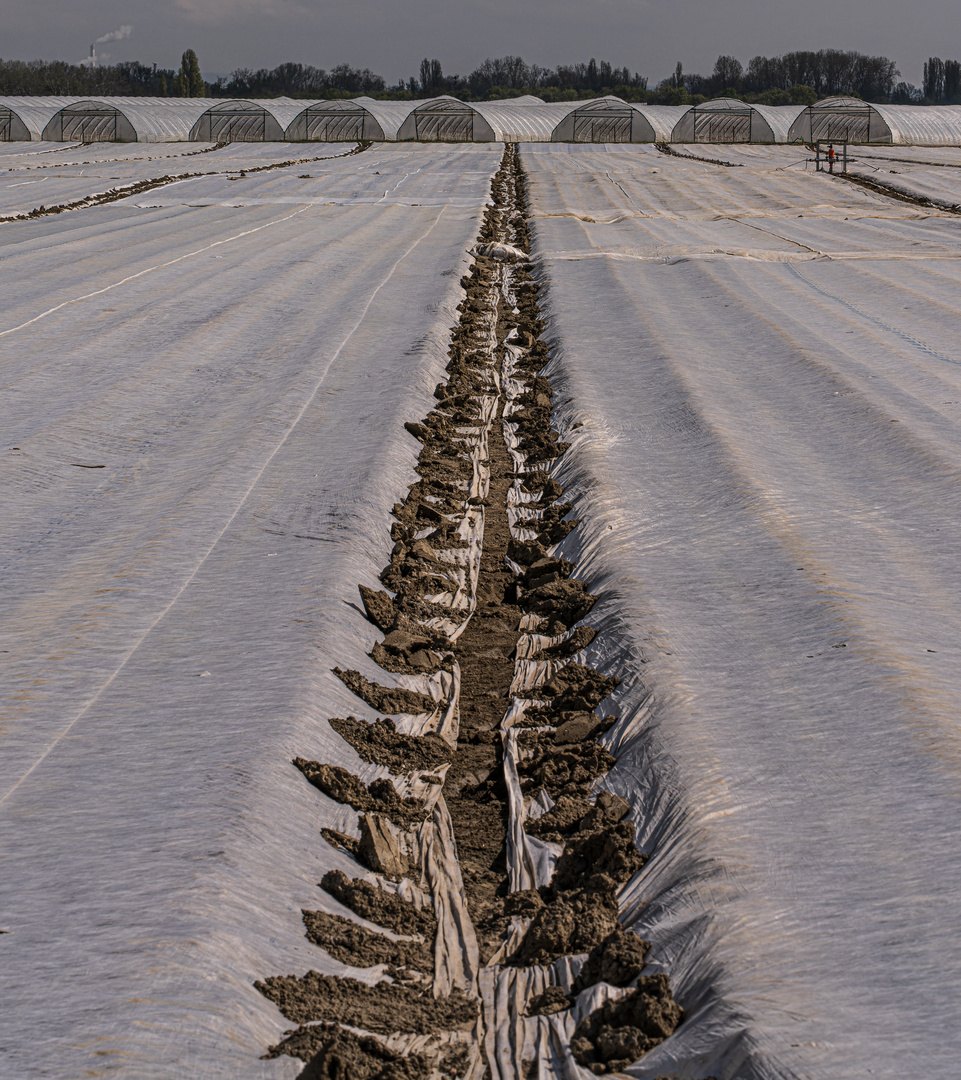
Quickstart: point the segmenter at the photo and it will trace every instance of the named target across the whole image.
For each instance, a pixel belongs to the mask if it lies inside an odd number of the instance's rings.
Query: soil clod
[[[387,767],[392,773],[397,774],[434,769],[450,761],[453,752],[451,746],[438,734],[431,732],[421,736],[399,734],[392,719],[382,719],[369,724],[348,716],[344,719],[331,719],[330,724],[357,752],[363,761]]]
[[[320,884],[321,888],[360,917],[388,928],[398,934],[423,936],[428,940],[433,940],[436,930],[436,918],[430,909],[418,909],[414,904],[394,893],[377,887],[362,879],[352,879],[340,871],[333,870],[325,874]]]
[[[433,974],[433,956],[428,946],[422,942],[394,941],[345,918],[322,911],[303,911],[303,917],[308,939],[326,951],[341,963],[355,967],[369,967],[382,964],[401,965],[428,974]]]
[[[665,974],[642,976],[636,989],[620,1000],[606,1002],[577,1025],[571,1043],[572,1054],[577,1062],[597,1074],[615,1072],[627,1067],[671,1035],[683,1019],[683,1012],[673,999],[668,978]]]
[[[402,1029],[419,1034],[428,1034],[441,1031],[470,1030],[477,1016],[477,1003],[458,990],[445,997],[435,998],[428,992],[422,993],[409,987],[383,982],[371,986],[358,980],[324,975],[312,970],[303,976],[276,976],[254,983],[257,989],[276,1004],[285,1017],[299,1025],[321,1019],[386,1034]]]

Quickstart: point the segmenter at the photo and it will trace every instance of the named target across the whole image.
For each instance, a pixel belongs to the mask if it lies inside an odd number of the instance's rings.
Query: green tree
[[[961,63],[955,60],[945,60],[944,65],[944,79],[943,96],[945,103],[956,104],[961,100]]]
[[[941,101],[944,95],[944,83],[945,71],[944,64],[940,58],[932,57],[924,64],[923,75],[923,87],[924,95],[929,103],[935,104]]]
[[[182,55],[180,74],[181,92],[180,96],[191,97],[206,97],[206,87],[201,73],[198,59],[194,50],[188,49]]]
[[[789,89],[790,104],[810,106],[816,103],[817,99],[817,95],[813,88],[809,86],[801,84],[795,84]]]

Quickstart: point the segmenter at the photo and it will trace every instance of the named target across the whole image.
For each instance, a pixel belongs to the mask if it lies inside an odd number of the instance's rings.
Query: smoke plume
[[[99,44],[111,41],[117,41],[125,39],[131,36],[133,30],[133,26],[127,25],[121,25],[118,29],[103,35],[96,40],[95,44]]]

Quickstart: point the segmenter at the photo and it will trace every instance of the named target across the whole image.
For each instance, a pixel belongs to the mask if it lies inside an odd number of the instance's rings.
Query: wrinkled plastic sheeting
[[[598,629],[586,662],[623,680],[605,708],[620,718],[603,740],[618,760],[604,785],[630,801],[648,863],[622,893],[622,921],[653,943],[648,966],[666,972],[687,1018],[673,1036],[626,1072],[644,1080],[660,1076],[739,1078],[955,1077],[961,1048],[956,1004],[961,977],[961,895],[958,710],[961,693],[961,544],[958,533],[961,438],[956,401],[961,399],[957,224],[894,206],[873,214],[878,198],[815,175],[724,170],[662,157],[653,189],[630,153],[553,155],[526,155],[535,239],[560,436],[571,443],[556,472],[583,523],[559,547],[599,598],[588,621]],[[717,230],[746,234],[749,225],[708,217],[737,198],[770,233],[755,244],[808,243],[838,253],[803,267],[737,258],[701,259],[696,246]],[[607,253],[668,245],[691,253],[670,264],[619,261]],[[631,204],[647,213],[609,225],[584,223]],[[680,220],[665,213],[694,195],[703,209]],[[805,219],[790,221],[784,209],[792,203]]]

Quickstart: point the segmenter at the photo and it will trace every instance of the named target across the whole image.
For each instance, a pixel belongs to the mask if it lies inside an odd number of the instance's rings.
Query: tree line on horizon
[[[377,98],[415,100],[446,94],[465,100],[487,100],[531,94],[549,101],[577,100],[607,95],[649,104],[697,104],[718,97],[732,97],[756,104],[809,104],[830,96],[853,96],[870,102],[930,105],[961,103],[961,62],[933,57],[925,62],[921,87],[902,81],[895,62],[885,57],[831,49],[793,52],[774,57],[754,56],[745,67],[735,56],[719,56],[710,75],[685,73],[679,61],[672,75],[651,88],[646,76],[597,60],[548,68],[528,64],[519,56],[487,58],[469,75],[445,75],[440,60],[424,58],[417,74],[392,85],[368,68],[354,68],[345,63],[328,70],[289,61],[271,69],[240,68],[212,82],[204,82],[195,50],[185,50],[179,71],[130,61],[96,67],[61,62],[0,60],[0,95],[129,96],[242,98],[347,98],[365,95]]]

